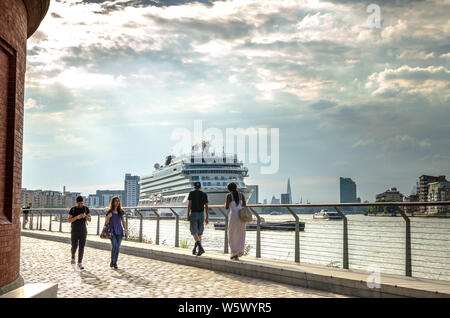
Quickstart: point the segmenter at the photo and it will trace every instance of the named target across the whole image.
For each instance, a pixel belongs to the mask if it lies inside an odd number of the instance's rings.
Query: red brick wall
[[[23,111],[25,63],[26,55],[27,23],[27,12],[22,0],[0,1],[0,286],[7,285],[18,278],[20,269],[20,201],[21,191],[22,157]]]

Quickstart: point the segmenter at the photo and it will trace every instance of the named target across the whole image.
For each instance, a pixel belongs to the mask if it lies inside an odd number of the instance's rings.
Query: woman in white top
[[[230,209],[229,217],[228,232],[229,244],[231,252],[231,257],[229,258],[237,260],[244,255],[245,243],[246,226],[245,222],[241,221],[239,216],[239,212],[242,208],[246,206],[245,198],[242,194],[237,191],[237,187],[236,183],[232,182],[228,184],[227,188],[230,193],[227,196],[225,207],[226,209]]]

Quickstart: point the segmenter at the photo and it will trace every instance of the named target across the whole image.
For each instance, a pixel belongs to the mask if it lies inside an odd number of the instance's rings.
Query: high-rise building
[[[118,196],[122,204],[122,206],[126,206],[123,203],[124,194],[124,190],[97,190],[96,192],[96,196],[98,196],[99,200],[99,206],[102,207],[108,207],[113,196]]]
[[[263,204],[267,204],[267,199],[264,199],[263,202]]]
[[[281,194],[281,204],[288,204],[292,203],[290,201],[290,197],[288,193],[285,193]]]
[[[419,190],[418,188],[419,200],[421,202],[427,202],[428,200],[428,189],[429,189],[428,185],[431,183],[438,182],[442,182],[446,181],[446,180],[445,176],[438,176],[438,177],[426,175],[421,175],[419,178]],[[421,212],[425,212],[427,210],[426,207],[421,206],[420,209]]]
[[[440,181],[436,182],[428,183],[428,196],[427,201],[429,202],[446,201],[450,201],[450,182],[446,181]],[[427,209],[427,213],[431,213],[446,212],[449,210],[448,206],[428,206]]]
[[[247,188],[252,189],[253,189],[252,195],[251,196],[247,203],[252,204],[259,204],[259,186],[257,185],[247,185]]]
[[[292,202],[292,195],[290,182],[290,178],[288,178],[287,187],[287,191],[286,193],[288,196],[286,204],[291,204]]]
[[[132,176],[132,175],[128,173],[125,175],[124,186],[124,199],[123,206],[125,206],[134,207],[138,205],[140,192],[140,184],[139,186],[140,177],[138,176]]]
[[[346,178],[340,177],[340,203],[353,203],[360,202],[360,199],[357,197],[356,184],[351,178]]]

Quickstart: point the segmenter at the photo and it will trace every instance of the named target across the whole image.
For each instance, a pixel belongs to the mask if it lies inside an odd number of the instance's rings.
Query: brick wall
[[[27,12],[22,0],[10,0],[8,1],[0,1],[0,287],[8,284],[19,278],[20,264],[20,207],[21,191],[22,157],[23,109],[27,27]]]

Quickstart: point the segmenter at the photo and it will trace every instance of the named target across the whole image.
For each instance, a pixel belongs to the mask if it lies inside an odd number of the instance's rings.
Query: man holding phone
[[[71,251],[72,255],[71,264],[75,264],[75,255],[78,247],[79,247],[78,258],[78,268],[81,270],[85,268],[82,265],[82,261],[83,257],[87,234],[87,228],[86,221],[91,221],[91,216],[88,207],[84,206],[84,200],[82,196],[78,196],[76,199],[76,206],[72,207],[70,210],[68,218],[68,222],[71,223],[71,242],[72,246]]]

